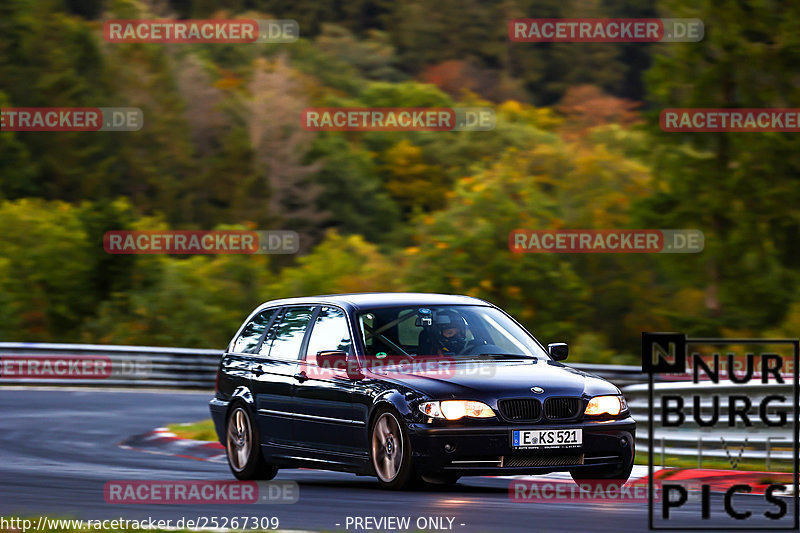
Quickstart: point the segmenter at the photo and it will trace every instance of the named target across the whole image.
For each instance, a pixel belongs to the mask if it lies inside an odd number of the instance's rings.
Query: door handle
[[[296,373],[293,377],[301,383],[308,379],[308,377],[304,371],[303,371]]]
[[[257,377],[258,377],[264,374],[265,372],[261,366],[262,365],[257,365],[253,368],[252,373]]]

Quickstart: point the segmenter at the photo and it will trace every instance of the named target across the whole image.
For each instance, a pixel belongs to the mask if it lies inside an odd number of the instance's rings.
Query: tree
[[[396,263],[381,253],[376,245],[366,242],[362,237],[355,235],[343,236],[334,231],[329,231],[322,242],[309,254],[298,259],[298,265],[284,269],[262,293],[263,300],[290,296],[294,296],[357,292],[375,292],[401,290],[400,271]]]
[[[285,56],[280,56],[273,61],[262,59],[256,61],[252,79],[248,88],[248,97],[245,103],[247,125],[256,165],[262,169],[270,195],[269,205],[265,206],[273,216],[308,235],[327,218],[327,213],[317,210],[316,201],[321,188],[309,179],[321,166],[317,163],[307,164],[303,162],[316,134],[302,129],[299,118],[302,110],[308,106],[300,76],[288,64]],[[305,250],[308,240],[303,238],[302,242]]]
[[[0,279],[0,294],[4,295],[6,314],[12,320],[4,326],[7,334],[6,340],[68,341],[76,338],[83,317],[92,310],[98,300],[85,288],[91,285],[92,266],[86,259],[100,243],[89,243],[84,227],[79,218],[80,210],[66,203],[24,199],[0,204],[0,266],[4,274]]]
[[[800,183],[796,178],[800,169],[800,141],[795,135],[778,133],[660,133],[652,159],[658,171],[654,194],[636,208],[642,221],[663,227],[694,227],[705,231],[704,265],[688,270],[681,267],[681,258],[675,257],[667,263],[683,272],[682,284],[701,287],[705,294],[703,306],[686,320],[697,334],[715,335],[722,326],[754,332],[779,322],[797,293],[786,289],[795,285],[800,258],[794,243],[800,228],[800,219],[794,206],[800,199]],[[662,44],[647,79],[652,101],[658,107],[758,108],[767,107],[799,107],[800,88],[789,80],[800,57],[800,41],[796,29],[800,6],[794,3],[722,2],[704,1],[687,5],[672,0],[662,4],[664,16],[701,18],[705,25],[705,38],[699,43]]]

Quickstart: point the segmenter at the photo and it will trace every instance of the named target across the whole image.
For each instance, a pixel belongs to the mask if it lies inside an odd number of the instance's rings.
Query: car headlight
[[[446,400],[444,401],[433,401],[420,404],[419,408],[422,413],[430,417],[451,420],[457,420],[464,417],[473,418],[490,418],[495,416],[494,411],[487,405],[481,402],[476,401],[454,400]]]
[[[585,415],[589,415],[593,416],[607,414],[614,416],[619,414],[627,409],[627,404],[623,396],[615,396],[608,395],[610,396],[597,396],[591,399],[588,404],[585,411]]]

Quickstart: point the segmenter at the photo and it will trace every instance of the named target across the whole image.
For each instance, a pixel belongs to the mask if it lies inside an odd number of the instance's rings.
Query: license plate
[[[582,446],[582,429],[546,429],[544,430],[512,430],[512,448],[574,448]]]

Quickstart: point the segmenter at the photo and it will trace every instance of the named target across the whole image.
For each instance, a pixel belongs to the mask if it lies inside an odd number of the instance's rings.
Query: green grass
[[[198,422],[178,424],[172,424],[167,426],[169,430],[181,438],[203,441],[211,441],[216,442],[218,439],[211,419],[207,419]]]
[[[792,472],[792,465],[790,461],[784,461],[772,460],[768,470],[765,461],[742,461],[738,463],[736,470],[745,471],[757,471],[764,472],[769,471],[778,472]],[[681,457],[666,455],[664,462],[665,467],[684,468],[698,468],[698,463],[696,458],[686,457]],[[712,457],[703,457],[701,468],[707,469],[733,470],[732,466],[728,459]],[[646,452],[636,452],[635,464],[643,465],[647,465],[648,455]],[[661,466],[661,453],[653,453],[653,464],[657,467]]]

